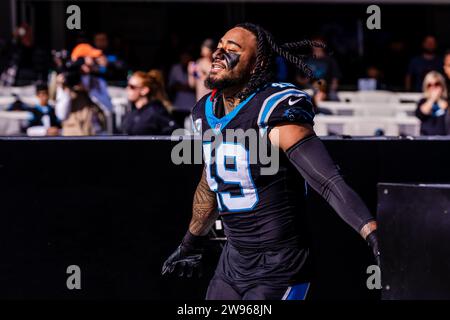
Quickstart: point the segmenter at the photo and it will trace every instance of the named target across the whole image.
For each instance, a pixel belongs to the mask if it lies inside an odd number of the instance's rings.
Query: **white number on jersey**
[[[204,143],[203,148],[206,167],[206,173],[207,181],[212,191],[216,192],[218,202],[219,210],[224,211],[239,212],[252,210],[256,205],[258,201],[257,192],[251,176],[248,152],[243,145],[239,144],[223,142],[216,149],[216,157],[215,157],[216,171],[215,176],[222,179],[225,184],[239,185],[241,191],[239,195],[233,195],[228,192],[218,192],[218,184],[215,178],[211,174],[211,162],[212,156],[211,143]],[[227,167],[226,163],[231,163],[233,168]]]

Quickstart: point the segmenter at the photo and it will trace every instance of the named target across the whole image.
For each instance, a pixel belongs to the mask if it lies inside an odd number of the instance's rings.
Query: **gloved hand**
[[[185,276],[189,278],[193,276],[194,272],[196,272],[200,278],[202,271],[202,267],[203,245],[207,238],[206,236],[196,236],[188,231],[182,241],[182,242],[175,251],[164,263],[162,270],[162,275],[170,274],[174,273],[180,277]]]
[[[366,237],[366,240],[371,248],[375,258],[377,264],[380,268],[380,253],[378,245],[378,241],[377,232],[378,231],[374,230]]]

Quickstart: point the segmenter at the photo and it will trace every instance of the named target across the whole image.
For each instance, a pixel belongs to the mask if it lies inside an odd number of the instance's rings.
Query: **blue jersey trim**
[[[289,287],[289,288],[282,300],[305,300],[309,289],[310,283],[308,282],[306,283],[299,284]]]
[[[213,104],[210,98],[211,94],[207,97],[205,105],[205,113],[207,121],[210,127],[217,132],[223,130],[228,124],[238,113],[255,95],[257,93],[255,92],[248,97],[243,101],[236,106],[233,110],[221,118],[217,118],[214,114],[213,109]]]

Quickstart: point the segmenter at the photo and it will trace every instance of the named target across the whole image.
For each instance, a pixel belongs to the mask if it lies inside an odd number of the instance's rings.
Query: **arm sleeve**
[[[310,96],[301,90],[296,89],[292,89],[272,96],[274,97],[268,99],[262,107],[258,117],[258,124],[260,128],[267,129],[269,130],[275,126],[282,123],[297,123],[302,124],[306,123],[314,125],[314,116],[313,105]]]
[[[286,151],[288,158],[302,175],[307,183],[326,200],[343,220],[359,233],[365,224],[375,219],[370,213],[368,209],[362,200],[358,195],[344,180],[330,156],[321,140],[314,134],[298,142]]]

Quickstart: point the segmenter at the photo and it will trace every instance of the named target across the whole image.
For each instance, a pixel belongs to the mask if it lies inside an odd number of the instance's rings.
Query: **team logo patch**
[[[289,121],[309,120],[311,119],[311,116],[304,110],[303,110],[299,108],[293,107],[286,110],[285,111],[282,117]]]

